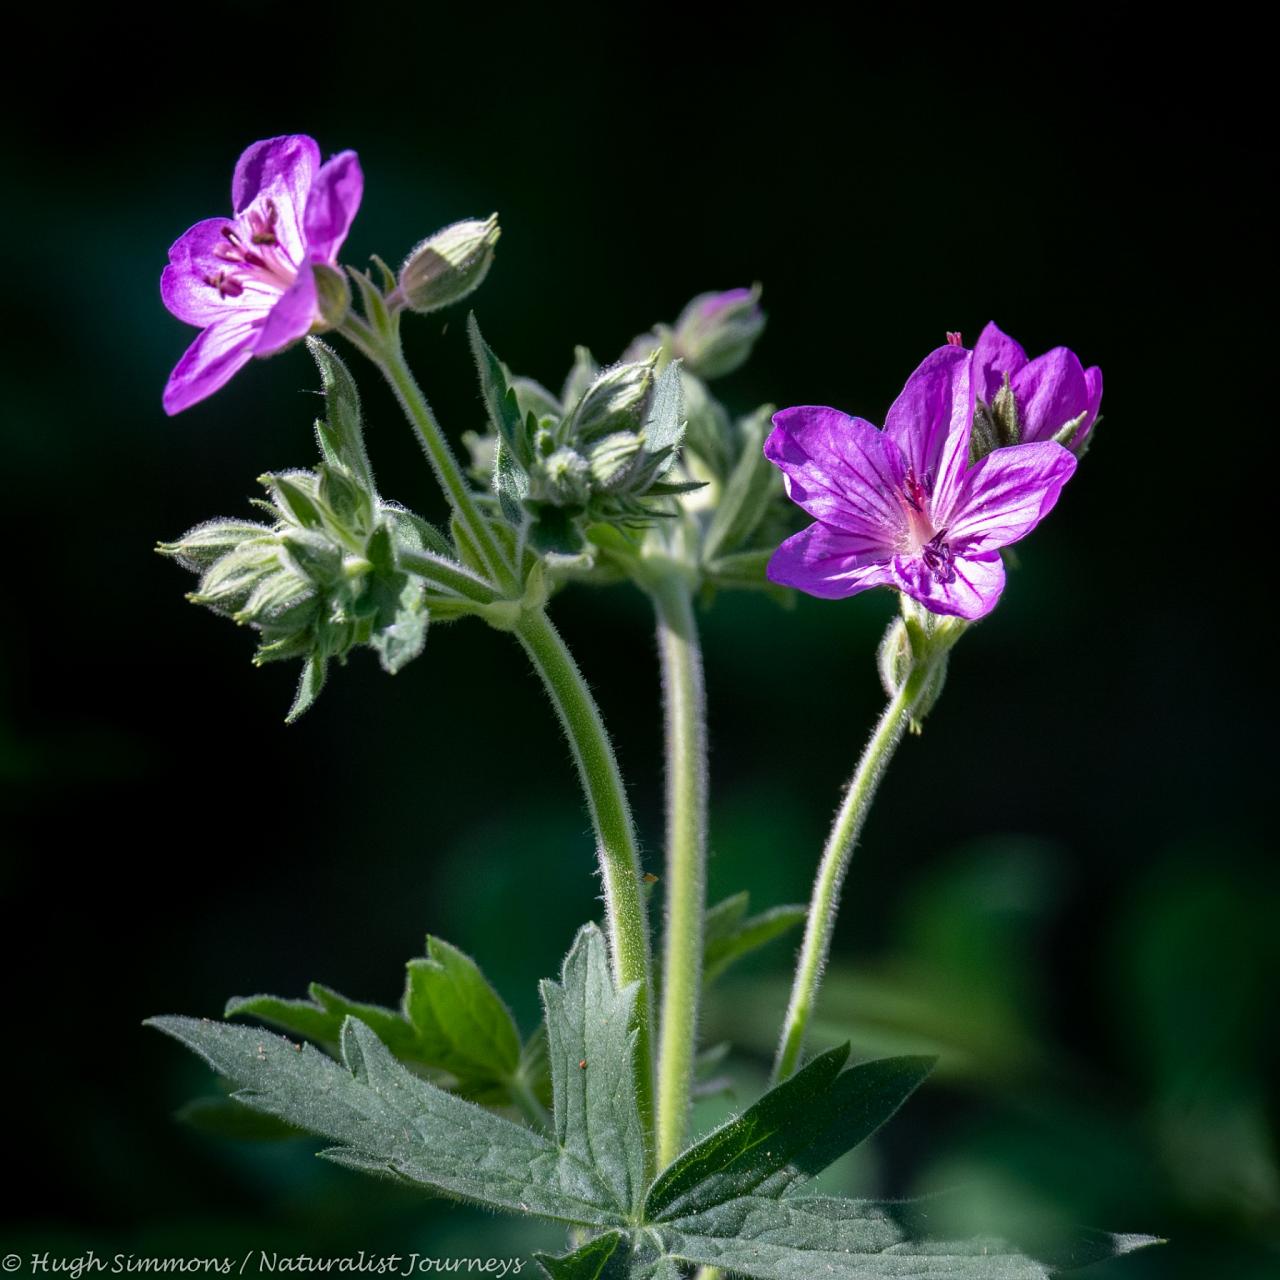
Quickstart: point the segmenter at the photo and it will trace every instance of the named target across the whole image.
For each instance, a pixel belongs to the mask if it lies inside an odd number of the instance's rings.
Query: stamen
[[[946,340],[948,345],[959,346],[963,345],[961,332],[957,331],[946,331]]]
[[[947,584],[955,581],[957,575],[954,566],[954,554],[945,540],[947,529],[942,529],[921,548],[921,557],[925,565],[939,584]]]

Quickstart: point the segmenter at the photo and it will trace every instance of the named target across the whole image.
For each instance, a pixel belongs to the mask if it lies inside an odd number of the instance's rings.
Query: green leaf
[[[292,1000],[266,995],[247,996],[229,999],[224,1010],[224,1017],[250,1016],[322,1044],[337,1044],[343,1017],[310,1000]]]
[[[682,415],[682,390],[679,364],[672,361],[657,379],[643,431],[646,452],[652,456],[669,451],[657,471],[658,476],[664,473],[675,459],[675,453],[684,437],[685,425]]]
[[[400,1012],[383,1006],[354,1001],[321,984],[312,982],[308,989],[312,999],[330,1015],[339,1032],[346,1017],[354,1017],[365,1023],[396,1056],[422,1061],[423,1057],[416,1033],[410,1023]]]
[[[364,442],[359,394],[355,382],[345,364],[331,347],[314,337],[309,337],[306,343],[319,369],[326,405],[326,417],[316,422],[317,442],[326,461],[346,467],[369,494],[376,492],[373,473]]]
[[[313,654],[304,661],[298,685],[293,702],[285,718],[285,723],[293,723],[312,705],[322,690],[327,678],[327,658]]]
[[[520,465],[505,440],[498,439],[494,455],[493,488],[498,497],[500,509],[505,520],[510,524],[518,527],[523,523],[524,515],[523,502],[530,492],[529,476]]]
[[[229,1096],[217,1095],[193,1099],[175,1111],[175,1119],[204,1135],[243,1141],[272,1141],[303,1136],[303,1130],[274,1117],[255,1112]]]
[[[912,1241],[887,1211],[870,1203],[799,1195],[778,1200],[761,1196],[744,1196],[674,1222],[660,1232],[669,1253],[693,1265],[717,1266],[736,1275],[763,1280],[900,1280],[910,1277],[944,1277],[948,1280],[1049,1280],[1049,1269],[1000,1240],[986,1239],[952,1242]]]
[[[314,492],[317,478],[310,472],[292,472],[285,474],[266,474],[259,479],[271,493],[273,502],[289,520],[302,527],[320,531],[327,526]]]
[[[439,938],[427,937],[427,957],[409,961],[404,1005],[406,1016],[414,1028],[423,1057],[469,1084],[507,1081],[520,1065],[521,1041],[511,1013],[471,958]]]
[[[718,904],[707,912],[704,934],[703,980],[708,984],[724,973],[733,963],[803,923],[808,910],[802,905],[787,905],[776,907],[747,919],[742,919],[749,904],[749,896],[743,892]]]
[[[624,1238],[620,1232],[606,1232],[568,1254],[556,1257],[543,1253],[535,1253],[534,1258],[550,1280],[623,1280],[627,1276],[626,1249],[619,1253],[618,1248]]]
[[[521,470],[526,469],[532,461],[531,445],[524,429],[524,422],[515,390],[509,385],[505,369],[484,340],[473,312],[468,315],[467,325],[469,341],[478,372],[482,395],[490,421]]]
[[[393,675],[399,672],[407,663],[420,655],[425,647],[429,619],[424,590],[420,582],[410,579],[405,581],[395,605],[392,619],[380,627],[371,637],[370,645],[377,652],[383,670]]]
[[[592,1172],[541,1135],[446,1092],[404,1069],[364,1023],[349,1017],[341,1028],[341,1063],[306,1044],[299,1045],[255,1028],[182,1017],[159,1017],[146,1022],[186,1045],[240,1088],[234,1097],[245,1105],[338,1143],[338,1148],[321,1154],[351,1168],[394,1176],[470,1202],[579,1225],[603,1227],[621,1226],[615,1207]]]
[[[594,1169],[620,1212],[629,1216],[644,1196],[644,1134],[637,1101],[634,1016],[638,982],[616,991],[611,975],[604,938],[595,925],[581,929],[564,963],[560,984],[545,980],[541,985],[547,1023],[556,1139],[571,1157]]]
[[[428,551],[442,556],[450,560],[456,560],[456,553],[451,543],[439,529],[413,512],[397,504],[383,502],[381,506],[381,512],[391,526],[397,543],[407,545],[416,550]]]
[[[850,1049],[847,1044],[821,1054],[790,1079],[777,1086],[737,1118],[726,1123],[677,1158],[652,1186],[645,1204],[648,1218],[660,1220],[706,1211],[716,1205],[754,1193],[779,1196],[818,1173],[885,1123],[932,1069],[935,1059],[920,1057],[887,1058],[842,1070]]]
[[[736,551],[746,543],[759,525],[777,489],[779,474],[763,455],[763,443],[774,407],[766,404],[740,422],[741,451],[722,492],[704,542],[704,559],[711,561]]]

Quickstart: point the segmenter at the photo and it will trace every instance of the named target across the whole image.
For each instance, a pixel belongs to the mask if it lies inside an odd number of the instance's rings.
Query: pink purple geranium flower
[[[1017,437],[1020,442],[1049,441],[1075,421],[1076,427],[1063,442],[1077,452],[1081,450],[1098,415],[1103,389],[1101,370],[1096,366],[1085,369],[1075,353],[1061,346],[1030,360],[1022,346],[990,322],[980,335],[973,352],[973,374],[975,399],[986,406],[993,406],[1007,379],[1016,411]]]
[[[789,495],[815,522],[781,544],[767,571],[772,580],[824,598],[842,598],[878,585],[896,588],[935,613],[976,620],[995,606],[1006,580],[999,550],[1027,535],[1050,510],[1076,467],[1076,457],[1056,442],[1036,441],[998,449],[971,466],[968,451],[974,407],[973,354],[954,344],[934,350],[915,371],[887,414],[884,430],[831,408],[808,406],[780,410],[763,452],[782,471]]]
[[[161,281],[162,301],[176,317],[202,330],[172,371],[162,399],[167,413],[176,414],[222,387],[251,357],[272,355],[307,334],[321,319],[314,266],[333,266],[361,201],[364,180],[356,153],[346,150],[321,165],[319,147],[310,136],[290,135],[255,142],[239,158],[232,181],[232,215],[199,221],[173,244]]]

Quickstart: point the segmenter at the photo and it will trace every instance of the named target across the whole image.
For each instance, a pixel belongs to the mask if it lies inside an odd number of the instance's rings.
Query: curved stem
[[[640,984],[637,1014],[640,1109],[651,1139],[653,1120],[653,1088],[650,1028],[652,1017],[651,963],[647,919],[642,893],[639,854],[633,819],[614,753],[597,705],[568,648],[542,609],[525,610],[514,630],[544,682],[570,744],[595,829],[606,907],[606,921],[616,981],[620,987],[635,982]],[[653,1154],[651,1140],[646,1152],[647,1163],[652,1166]]]
[[[502,553],[448,442],[404,357],[397,332],[385,341],[379,341],[369,328],[355,317],[349,317],[342,330],[351,341],[381,369],[409,420],[416,430],[437,480],[493,581],[505,590],[514,591],[518,585],[515,573]]]
[[[658,1051],[657,1144],[658,1168],[663,1168],[680,1154],[685,1136],[692,1089],[702,971],[707,823],[707,745],[703,667],[690,590],[681,574],[660,574],[651,585],[663,681],[666,758],[666,915],[660,1036]]]
[[[912,668],[885,709],[849,783],[843,801],[825,845],[808,912],[805,935],[797,967],[773,1073],[775,1083],[788,1078],[797,1067],[811,1014],[828,956],[843,883],[853,851],[881,779],[910,722],[913,705],[927,684],[931,669],[926,663]]]

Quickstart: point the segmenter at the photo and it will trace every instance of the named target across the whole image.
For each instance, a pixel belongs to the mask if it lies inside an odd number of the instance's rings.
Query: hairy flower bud
[[[440,230],[420,243],[406,259],[399,276],[398,292],[407,307],[416,312],[428,313],[454,304],[473,292],[483,281],[492,263],[495,245],[501,233],[495,213],[485,221],[465,220]]]
[[[615,365],[601,373],[587,389],[572,412],[566,426],[566,435],[580,445],[618,431],[637,431],[645,420],[656,379],[656,356],[642,361]]]
[[[675,354],[683,359],[688,370],[704,379],[713,379],[732,372],[745,362],[765,326],[766,318],[759,306],[761,287],[756,285],[749,289],[743,288],[699,295],[688,304],[677,320],[674,333]]]

